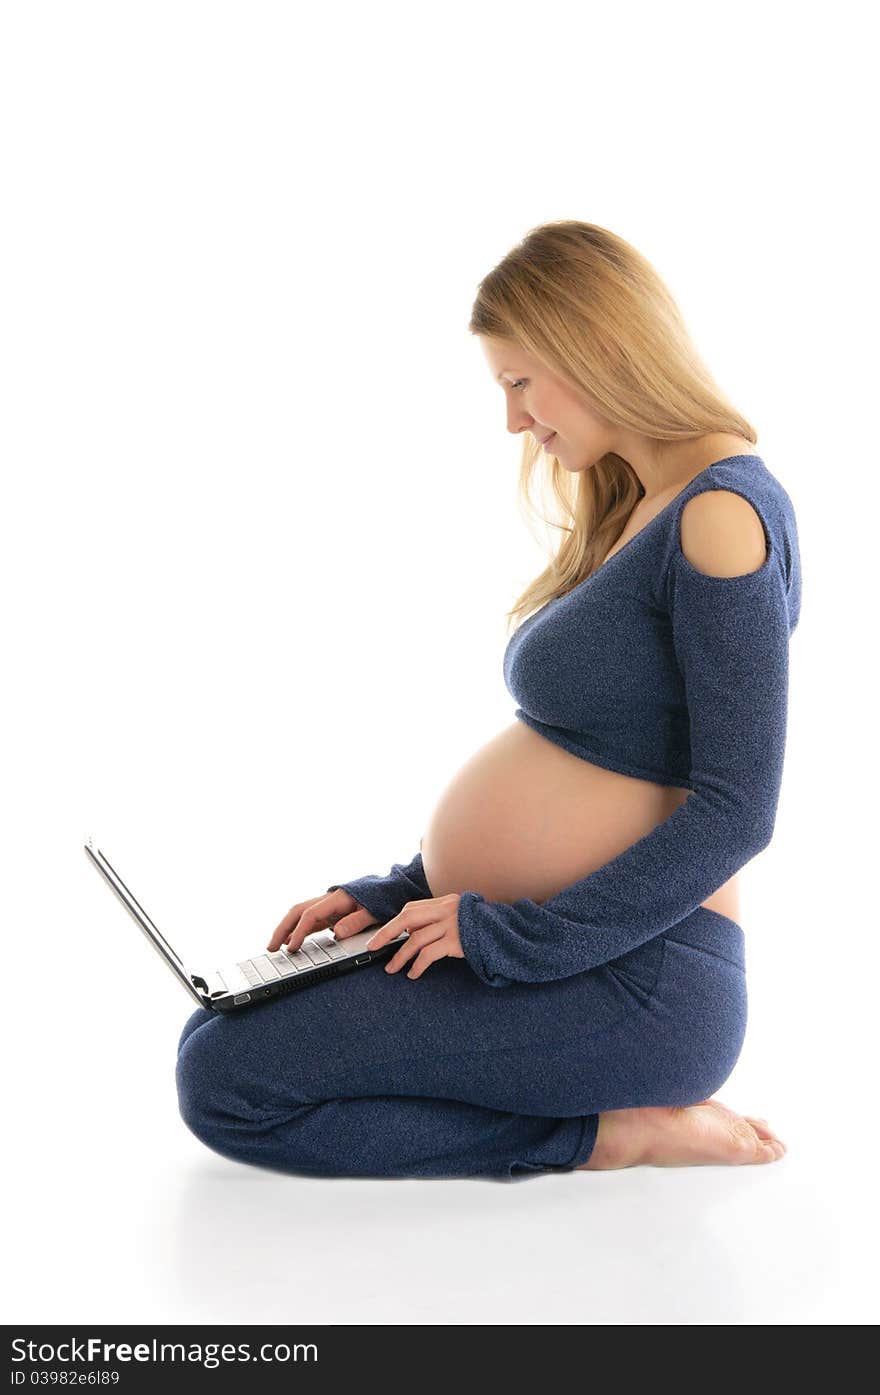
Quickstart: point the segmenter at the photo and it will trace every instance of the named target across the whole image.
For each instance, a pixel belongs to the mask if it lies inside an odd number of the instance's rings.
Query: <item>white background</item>
[[[866,5],[742,4],[735,7],[492,3],[427,9],[396,4],[48,3],[6,3],[0,27],[2,310],[3,849],[6,1322],[277,1321],[797,1324],[876,1322],[876,784],[876,410],[877,236],[867,176],[877,118]],[[209,1152],[179,1120],[173,1078],[177,1036],[192,1006],[89,863],[82,844],[91,832],[175,946],[205,967],[259,948],[289,906],[332,883],[412,858],[433,803],[461,763],[513,717],[501,672],[506,610],[547,553],[517,507],[519,441],[505,432],[504,401],[466,324],[479,279],[535,224],[564,216],[607,225],[638,247],[664,276],[717,380],[759,430],[758,450],[793,498],[801,533],[804,609],[792,644],[789,750],[774,842],[742,873],[751,1011],[745,1049],[721,1097],[738,1110],[767,1116],[790,1150],[774,1165],[545,1175],[528,1182],[313,1180],[237,1165]]]

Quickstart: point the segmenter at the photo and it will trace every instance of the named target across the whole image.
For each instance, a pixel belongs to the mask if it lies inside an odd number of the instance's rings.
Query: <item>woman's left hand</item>
[[[457,892],[439,897],[409,901],[394,918],[383,925],[367,944],[368,949],[379,948],[396,938],[405,928],[409,933],[408,938],[385,965],[386,972],[396,972],[411,960],[415,960],[406,977],[417,979],[431,963],[445,956],[464,958],[458,927],[458,908],[461,897]]]

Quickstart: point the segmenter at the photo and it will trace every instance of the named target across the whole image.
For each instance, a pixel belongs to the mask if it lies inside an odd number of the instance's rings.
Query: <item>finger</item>
[[[416,979],[422,976],[427,967],[441,958],[446,957],[448,952],[443,940],[437,940],[423,947],[417,956],[406,976],[410,979]]]
[[[371,925],[378,923],[375,917],[365,910],[354,912],[340,918],[333,927],[335,936],[339,939],[343,939],[360,932]]]
[[[328,928],[334,928],[337,921],[337,911],[316,905],[309,908],[301,915],[297,924],[288,937],[286,943],[286,948],[292,953],[300,948],[305,938]]]
[[[286,939],[286,948],[292,953],[300,948],[305,938],[321,929],[326,928],[330,923],[327,914],[320,915],[310,908],[301,915],[297,924]]]
[[[326,895],[312,898],[293,906],[275,929],[267,947],[271,950],[277,950],[285,938],[297,924],[300,917],[305,910],[320,901],[328,900]]]
[[[267,947],[269,951],[277,950],[297,923],[301,912],[300,907],[294,907],[284,918],[276,928],[271,937]]]
[[[367,948],[380,948],[389,942],[402,932],[403,926],[398,923],[398,919],[396,916],[394,919],[384,924],[380,928],[367,943]]]
[[[431,943],[442,940],[446,932],[441,924],[431,924],[411,933],[408,938],[395,953],[387,961],[385,967],[387,972],[396,972],[417,955],[422,948]]]
[[[383,925],[367,944],[367,948],[380,948],[398,937],[405,929],[411,934],[413,930],[423,928],[432,923],[436,923],[446,913],[437,905],[436,898],[424,902],[408,903],[397,915]]]
[[[395,953],[387,959],[384,966],[386,972],[396,972],[406,964],[418,951],[420,943],[424,943],[424,939],[414,944],[412,933]]]

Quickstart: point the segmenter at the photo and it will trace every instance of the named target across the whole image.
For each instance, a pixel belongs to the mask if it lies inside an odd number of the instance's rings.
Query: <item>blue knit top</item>
[[[771,841],[780,791],[787,726],[789,637],[799,622],[801,574],[796,518],[789,496],[758,455],[734,455],[709,465],[593,574],[534,613],[512,634],[504,654],[503,673],[520,721],[575,755],[606,769],[693,791],[669,817],[609,862],[545,901],[490,902],[474,890],[462,890],[457,917],[464,956],[477,975],[492,988],[561,978],[609,962],[683,920]],[[737,492],[751,504],[763,523],[767,555],[758,570],[726,578],[696,570],[681,549],[679,518],[688,499],[713,488]],[[409,865],[395,864],[387,877],[367,876],[340,885],[382,923],[397,915],[407,901],[432,897],[419,852]]]

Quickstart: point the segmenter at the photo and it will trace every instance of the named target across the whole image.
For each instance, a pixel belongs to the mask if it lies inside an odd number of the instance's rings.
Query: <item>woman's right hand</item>
[[[268,951],[278,950],[284,943],[290,952],[298,950],[306,936],[329,927],[333,928],[337,938],[343,939],[379,922],[347,892],[340,888],[334,891],[294,905],[275,929],[267,946]]]

